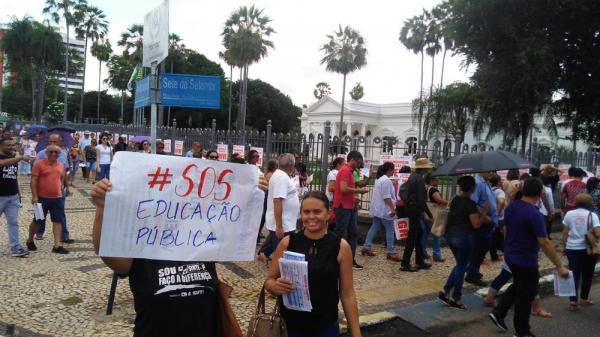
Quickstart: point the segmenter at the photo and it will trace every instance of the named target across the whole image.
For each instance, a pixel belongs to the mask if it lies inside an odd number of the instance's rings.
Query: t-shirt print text
[[[212,277],[205,267],[204,263],[196,263],[190,264],[162,268],[158,270],[158,286],[161,287],[153,295],[158,295],[170,292],[174,292],[168,296],[170,297],[183,297],[203,295],[206,288],[214,291],[213,287],[202,284],[212,280]]]
[[[17,178],[17,166],[15,165],[10,165],[12,166],[7,166],[3,167],[2,172],[2,178],[5,179],[12,179],[16,180]]]

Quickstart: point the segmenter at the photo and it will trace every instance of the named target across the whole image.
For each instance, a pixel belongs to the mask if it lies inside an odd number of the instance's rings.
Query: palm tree
[[[326,65],[326,71],[333,72],[343,75],[343,82],[339,135],[340,141],[342,136],[345,96],[346,78],[348,74],[361,68],[367,64],[366,59],[367,51],[364,40],[360,33],[349,26],[343,28],[339,24],[339,30],[335,31],[333,35],[327,35],[329,41],[320,48],[325,54],[320,63]]]
[[[325,82],[321,82],[317,83],[313,93],[316,99],[320,100],[321,99],[325,96],[329,96],[331,93],[331,88],[329,84]]]
[[[273,42],[267,39],[275,30],[268,25],[271,21],[269,17],[263,14],[263,9],[259,9],[253,6],[249,7],[243,6],[236,11],[232,13],[224,25],[224,29],[221,35],[223,44],[232,64],[240,65],[242,75],[242,80],[240,88],[240,129],[245,130],[246,108],[246,102],[248,79],[248,70],[249,66],[267,56],[269,48],[274,48]]]
[[[76,6],[86,4],[86,0],[78,0],[74,1],[70,0],[46,0],[46,4],[43,9],[43,13],[50,16],[53,21],[57,24],[61,21],[61,15],[64,20],[66,31],[66,36],[67,46],[69,45],[70,39],[70,27],[78,25],[78,19],[74,14]],[[68,88],[69,66],[69,48],[67,47],[65,51],[65,65],[64,88],[64,107],[63,122],[67,122],[68,112]]]
[[[423,15],[415,16],[405,21],[403,26],[401,29],[399,39],[404,46],[416,54],[421,54],[421,70],[419,96],[419,110],[417,115],[419,128],[418,131],[418,139],[421,140],[422,128],[423,104],[423,81],[424,59],[424,51],[426,44],[425,38],[427,30],[427,26],[425,24]]]
[[[120,119],[122,123],[124,120],[124,98],[132,68],[127,58],[121,55],[112,55],[109,60],[107,64],[109,75],[105,82],[109,84],[109,86],[121,92],[120,102],[121,104],[121,108]]]
[[[94,41],[91,48],[91,54],[99,60],[99,77],[98,82],[97,103],[97,123],[100,119],[100,100],[101,78],[101,72],[102,62],[106,62],[109,60],[112,53],[112,48],[109,40],[102,40],[99,44],[99,41]]]
[[[104,38],[108,30],[108,21],[106,20],[106,16],[102,10],[94,6],[82,4],[77,6],[76,16],[80,17],[80,25],[76,27],[77,37],[85,39],[84,49],[83,70],[83,78],[78,119],[79,122],[82,122],[84,101],[85,83],[85,72],[87,61],[87,55],[88,39],[90,39],[94,42],[101,38]]]
[[[443,56],[442,60],[440,80],[440,84],[439,88],[442,89],[443,87],[443,82],[446,56],[448,51],[454,49],[454,41],[451,30],[448,23],[450,14],[449,9],[449,5],[446,1],[445,3],[440,4],[432,9],[432,15],[437,21],[440,27],[440,32],[443,45]]]
[[[118,46],[124,47],[123,55],[130,61],[130,64],[134,65],[134,66],[142,62],[143,38],[143,25],[139,24],[132,24],[127,30],[121,34],[121,39],[117,43]]]
[[[235,65],[233,60],[232,59],[229,51],[225,51],[223,52],[219,52],[219,57],[223,60],[228,64],[230,68],[229,89],[228,114],[228,125],[227,130],[230,131],[231,129],[231,123],[232,103],[232,99],[233,77],[233,68],[237,65]]]
[[[427,29],[425,36],[425,51],[427,55],[431,57],[432,64],[430,88],[429,93],[429,97],[433,97],[433,89],[435,70],[435,57],[441,50],[440,40],[441,38],[441,31],[439,25],[434,16],[431,12],[424,10],[423,15],[426,21]],[[424,123],[423,128],[423,135],[426,137],[428,133],[428,129],[429,123]],[[428,104],[427,114],[427,118],[429,121],[432,113],[431,108],[431,104]],[[428,101],[431,103],[431,100]]]

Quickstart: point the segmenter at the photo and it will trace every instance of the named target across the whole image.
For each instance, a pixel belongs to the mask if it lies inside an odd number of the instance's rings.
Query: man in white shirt
[[[287,153],[281,155],[278,161],[279,165],[277,170],[273,174],[269,180],[267,206],[265,224],[270,233],[259,255],[260,260],[266,261],[277,247],[282,238],[296,229],[296,224],[300,209],[300,203],[295,186],[290,177],[295,172],[295,160],[292,154]]]

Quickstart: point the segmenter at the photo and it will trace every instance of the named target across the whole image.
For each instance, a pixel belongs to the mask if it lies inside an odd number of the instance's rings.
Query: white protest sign
[[[167,153],[171,153],[171,141],[170,139],[166,139],[163,141],[164,145],[164,152]]]
[[[410,176],[410,173],[398,173],[397,176],[399,180],[399,184],[401,185],[406,182],[407,182]]]
[[[111,165],[111,176],[112,188],[106,197],[104,217],[100,245],[100,256],[182,261],[250,261],[254,259],[258,229],[261,215],[256,209],[261,208],[265,195],[258,187],[258,169],[254,166],[182,157],[153,155],[121,151],[116,154]]]
[[[182,156],[183,154],[184,141],[182,141],[176,140],[174,144],[174,155]]]
[[[143,66],[150,68],[153,62],[159,63],[168,56],[169,44],[169,1],[166,0],[144,16],[143,62]]]
[[[244,158],[245,154],[245,149],[244,145],[233,145],[232,148],[232,154],[237,154],[240,156],[238,157]]]
[[[414,164],[414,160],[411,156],[395,155],[381,154],[380,157],[380,165],[384,163],[385,162],[392,162],[394,165],[395,169],[394,174],[398,174],[400,170],[403,166],[411,166]]]
[[[228,159],[228,145],[226,144],[217,144],[217,152],[219,157],[218,160],[221,161],[227,161]]]
[[[596,177],[600,177],[600,166],[597,166],[596,169]]]
[[[258,159],[257,165],[260,167],[262,167],[263,163],[263,153],[264,151],[262,147],[251,147],[250,150],[254,150],[258,152],[259,156],[259,161]]]

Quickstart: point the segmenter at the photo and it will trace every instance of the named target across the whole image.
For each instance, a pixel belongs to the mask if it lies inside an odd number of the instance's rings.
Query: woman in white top
[[[97,179],[98,181],[106,178],[110,180],[110,165],[112,161],[112,149],[109,143],[108,136],[107,134],[102,134],[100,139],[101,143],[96,146],[97,170]]]
[[[600,238],[600,222],[597,215],[591,211],[593,200],[589,194],[585,193],[581,193],[576,196],[576,208],[566,213],[563,220],[564,228],[562,238],[563,245],[569,264],[569,269],[573,272],[576,290],[581,300],[581,305],[592,305],[593,303],[589,296],[593,276],[597,257],[594,255],[588,255],[586,247],[586,234],[592,227],[596,238]],[[573,295],[570,299],[570,304],[569,309],[574,312],[578,307],[578,297]],[[581,282],[581,289],[578,288]]]
[[[331,204],[333,201],[333,193],[335,190],[335,184],[336,178],[340,168],[345,164],[345,159],[342,157],[338,157],[333,160],[333,161],[331,165],[331,171],[328,173],[327,178],[327,192],[326,194],[329,201]]]
[[[401,259],[397,253],[394,243],[395,236],[394,225],[394,220],[396,204],[396,193],[390,178],[394,173],[394,164],[390,162],[386,162],[378,168],[377,177],[373,191],[370,209],[373,218],[373,222],[368,232],[361,254],[368,256],[373,256],[377,255],[371,249],[372,242],[379,229],[383,226],[386,232],[387,255],[386,259],[399,262]]]

